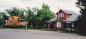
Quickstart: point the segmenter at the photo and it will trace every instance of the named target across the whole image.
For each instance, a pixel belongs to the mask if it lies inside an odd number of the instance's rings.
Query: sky
[[[25,8],[27,7],[34,8],[36,7],[41,8],[42,4],[42,3],[49,4],[47,5],[51,7],[50,8],[55,14],[58,10],[58,8],[68,10],[74,11],[78,12],[80,9],[76,7],[75,2],[76,4],[77,0],[0,0],[0,11],[4,11],[4,10],[9,8],[12,7]]]

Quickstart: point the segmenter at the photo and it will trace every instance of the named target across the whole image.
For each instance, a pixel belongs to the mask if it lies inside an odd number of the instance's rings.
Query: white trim
[[[65,22],[68,23],[73,23],[71,22]]]

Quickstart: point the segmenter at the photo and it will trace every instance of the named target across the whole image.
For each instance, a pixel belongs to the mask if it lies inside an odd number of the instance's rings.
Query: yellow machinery
[[[11,16],[13,17],[9,17],[9,20],[5,20],[6,24],[4,25],[9,26],[23,26],[27,25],[27,22],[23,21],[25,20],[21,21],[21,17],[17,16]]]

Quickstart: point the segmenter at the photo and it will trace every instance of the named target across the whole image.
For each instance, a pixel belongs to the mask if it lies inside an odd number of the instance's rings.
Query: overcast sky
[[[78,9],[75,4],[77,1],[78,0],[0,0],[0,11],[2,11],[8,8],[13,7],[17,7],[21,8],[30,7],[31,8],[36,7],[40,8],[43,2],[44,3],[49,5],[51,10],[56,13],[58,11],[58,7],[62,9],[70,10],[78,12],[76,11],[79,11],[79,7]]]

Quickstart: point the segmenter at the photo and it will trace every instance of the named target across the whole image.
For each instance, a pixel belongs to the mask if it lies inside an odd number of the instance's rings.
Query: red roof
[[[60,9],[56,14],[60,13],[61,12],[65,13],[66,14],[74,14],[75,12],[67,10],[64,10]]]

